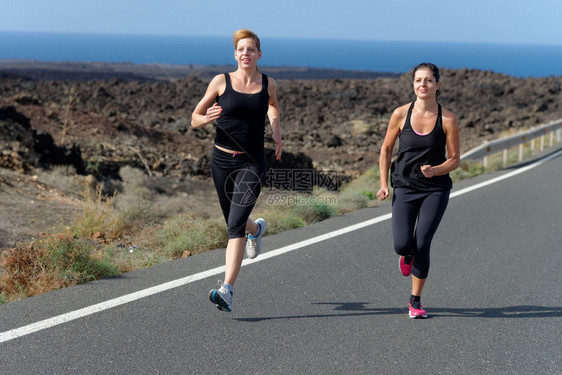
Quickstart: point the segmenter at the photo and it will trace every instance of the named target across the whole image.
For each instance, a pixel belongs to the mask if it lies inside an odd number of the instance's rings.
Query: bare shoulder
[[[393,134],[397,135],[400,132],[404,125],[406,117],[407,117],[408,109],[411,103],[395,108],[392,114],[389,122],[387,134]]]
[[[269,76],[267,76],[268,80],[268,87],[271,87],[275,89],[277,84],[276,83],[275,79]]]
[[[209,83],[206,95],[217,96],[221,95],[225,90],[226,88],[226,79],[224,75],[225,74],[220,74],[213,77],[213,79]]]
[[[394,109],[392,116],[392,117],[398,119],[396,120],[405,119],[407,116],[408,110],[411,104],[412,103],[408,103],[408,104],[403,105]]]
[[[458,134],[458,122],[455,114],[451,111],[447,109],[443,108],[442,107],[442,112],[443,126],[445,133],[449,133],[449,130],[455,132],[451,134]]]
[[[442,108],[442,115],[444,120],[447,121],[452,121],[456,122],[457,120],[456,115],[451,111],[443,107]]]
[[[214,76],[210,82],[209,86],[218,86],[225,85],[226,83],[226,79],[224,74],[219,74],[215,76]]]
[[[268,76],[267,75],[268,81],[268,85],[267,90],[269,94],[270,98],[271,101],[276,102],[277,100],[277,86],[276,81],[272,78]]]

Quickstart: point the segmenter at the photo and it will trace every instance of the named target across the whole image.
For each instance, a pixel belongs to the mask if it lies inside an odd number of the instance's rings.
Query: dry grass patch
[[[100,254],[96,256],[95,248],[86,240],[77,240],[69,234],[59,234],[37,241],[26,246],[20,246],[3,252],[0,261],[0,267],[3,271],[0,277],[0,294],[4,296],[5,300],[14,300],[40,294],[45,292],[110,276],[117,274],[118,269]]]

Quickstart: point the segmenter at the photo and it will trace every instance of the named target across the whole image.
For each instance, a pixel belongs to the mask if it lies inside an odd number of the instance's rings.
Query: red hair
[[[248,29],[241,29],[236,31],[235,31],[233,35],[233,43],[235,50],[237,47],[237,45],[240,40],[248,38],[252,38],[254,41],[259,52],[260,51],[261,53],[260,40],[257,35],[252,31]]]

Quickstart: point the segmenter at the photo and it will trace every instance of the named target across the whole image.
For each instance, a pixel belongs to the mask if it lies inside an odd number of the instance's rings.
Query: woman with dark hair
[[[414,93],[417,99],[394,110],[381,148],[379,164],[380,172],[380,189],[377,193],[378,200],[385,200],[389,195],[388,178],[390,169],[391,184],[394,189],[392,200],[392,229],[395,252],[400,255],[399,266],[402,275],[412,277],[412,289],[409,304],[409,318],[426,318],[427,314],[421,303],[421,293],[428,275],[430,260],[430,245],[447,206],[452,185],[449,173],[458,167],[460,160],[458,122],[454,114],[440,105],[437,101],[440,91],[440,76],[438,67],[430,63],[422,63],[414,68],[412,72]],[[395,143],[400,138],[397,156],[391,165],[392,151]]]
[[[224,281],[218,289],[212,289],[208,297],[221,311],[231,311],[234,284],[240,270],[245,250],[249,258],[255,258],[261,250],[261,239],[267,228],[267,223],[262,217],[254,221],[250,219],[250,214],[259,195],[266,176],[266,166],[264,150],[265,120],[269,118],[276,147],[275,157],[280,160],[282,152],[281,130],[279,120],[279,108],[276,93],[276,81],[258,71],[257,64],[262,55],[259,38],[250,30],[242,29],[233,33],[234,56],[238,64],[236,71],[215,76],[211,81],[204,96],[193,111],[191,124],[194,129],[216,121],[216,134],[211,165],[211,172],[221,207],[228,229],[228,242],[226,250],[225,271]]]

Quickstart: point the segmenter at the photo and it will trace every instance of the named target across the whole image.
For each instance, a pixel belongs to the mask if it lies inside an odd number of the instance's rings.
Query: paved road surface
[[[562,331],[561,276],[562,155],[557,157],[514,176],[468,192],[462,189],[508,174],[509,170],[459,183],[454,190],[464,194],[453,197],[432,246],[432,266],[422,301],[431,318],[424,320],[408,320],[409,279],[400,276],[390,234],[389,203],[338,217],[309,227],[264,238],[264,244],[269,251],[243,267],[236,289],[233,313],[220,312],[207,301],[207,293],[222,276],[223,249],[142,270],[0,306],[0,374],[406,374],[562,374],[561,335]],[[333,232],[371,219],[357,229]],[[302,240],[317,238],[302,247]]]

